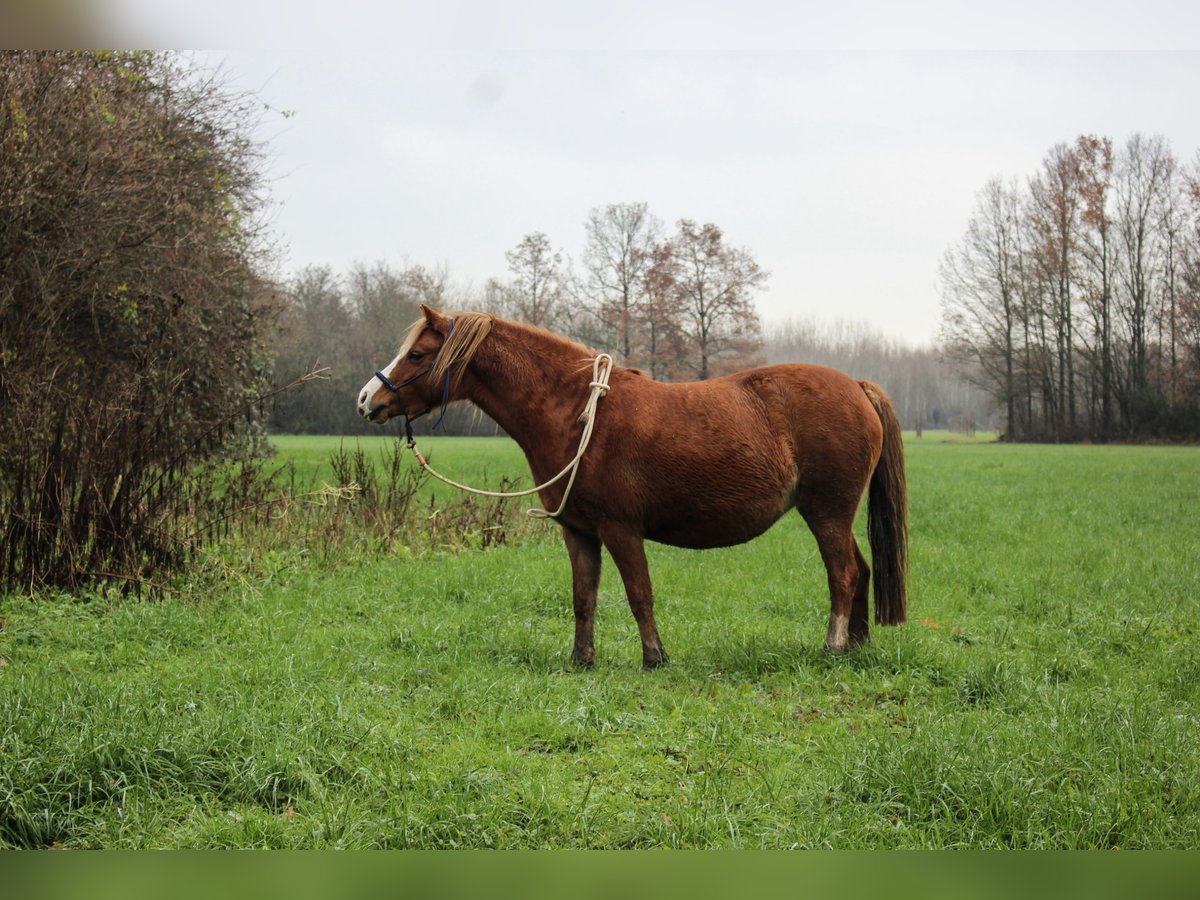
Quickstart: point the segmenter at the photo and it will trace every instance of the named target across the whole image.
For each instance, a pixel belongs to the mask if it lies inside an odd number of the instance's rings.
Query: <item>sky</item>
[[[156,0],[111,0],[110,18],[124,36],[196,51],[199,64],[220,68],[232,88],[253,91],[265,103],[258,134],[265,142],[281,277],[313,263],[344,271],[357,261],[441,268],[462,293],[508,274],[504,253],[530,232],[544,232],[555,247],[579,261],[588,211],[612,203],[643,201],[669,229],[680,217],[719,225],[729,243],[748,249],[771,276],[756,300],[766,323],[793,318],[861,322],[910,344],[933,342],[939,322],[938,261],[964,231],[979,190],[993,176],[1026,180],[1054,145],[1091,132],[1121,143],[1134,133],[1163,135],[1181,160],[1192,161],[1200,148],[1200,4],[1087,2],[788,2],[593,3],[546,2],[295,2],[178,4]]]

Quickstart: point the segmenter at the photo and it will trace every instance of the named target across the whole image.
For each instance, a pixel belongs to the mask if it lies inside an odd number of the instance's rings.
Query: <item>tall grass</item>
[[[214,514],[197,517],[189,537],[204,549],[192,574],[171,584],[172,589],[186,591],[199,571],[206,574],[207,582],[239,581],[279,554],[295,554],[327,564],[404,557],[414,553],[487,548],[526,538],[533,529],[518,505],[508,499],[465,495],[425,475],[399,440],[282,436],[272,439],[281,449],[269,457],[239,461],[210,469],[205,477],[215,482],[220,501]],[[427,454],[440,460],[444,452],[466,466],[466,471],[480,486],[499,491],[511,490],[524,463],[512,443],[477,439],[444,438],[425,441]],[[473,460],[472,447],[499,451],[499,467]]]

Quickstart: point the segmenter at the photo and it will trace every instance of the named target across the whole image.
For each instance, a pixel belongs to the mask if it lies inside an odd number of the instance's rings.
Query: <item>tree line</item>
[[[453,290],[446,275],[417,266],[356,265],[342,276],[325,267],[306,267],[283,289],[284,307],[275,358],[276,383],[285,383],[299,371],[327,368],[329,378],[277,400],[270,419],[273,430],[318,433],[358,433],[364,426],[348,420],[348,401],[366,379],[368,362],[389,360],[408,324],[417,317],[420,305],[480,309],[563,333],[589,346],[611,353],[620,364],[640,368],[658,380],[702,379],[756,365],[763,360],[762,328],[753,297],[769,277],[748,250],[729,244],[718,225],[681,219],[669,235],[644,203],[624,203],[591,210],[585,223],[586,243],[578,270],[541,232],[526,234],[506,255],[508,276],[489,279],[479,294]],[[472,411],[459,410],[447,416],[446,428],[471,433],[495,428]]]
[[[729,244],[719,226],[681,218],[670,235],[644,202],[610,204],[590,211],[585,222],[585,243],[579,270],[564,260],[543,232],[528,234],[506,255],[510,278],[489,280],[484,290],[484,309],[564,333],[614,355],[621,364],[642,369],[659,380],[703,379],[756,364],[761,353],[761,325],[753,296],[769,278],[748,250]]]
[[[342,275],[324,266],[305,267],[283,290],[283,303],[273,355],[276,385],[284,385],[304,371],[322,371],[324,377],[274,399],[270,415],[271,430],[285,433],[372,434],[378,430],[356,416],[351,400],[375,366],[393,358],[397,343],[424,303],[435,307],[483,309],[557,329],[663,380],[696,379],[707,364],[701,352],[700,325],[657,316],[651,294],[627,304],[625,297],[640,297],[627,275],[633,268],[612,266],[606,291],[597,279],[589,288],[572,279],[560,253],[551,250],[543,234],[524,237],[510,253],[511,279],[489,281],[481,296],[454,288],[446,271],[434,272],[416,264],[397,269],[384,263],[358,264]],[[881,383],[891,394],[905,427],[965,428],[969,421],[988,426],[993,405],[990,396],[946,367],[934,346],[913,347],[883,335],[866,323],[795,318],[763,326],[754,315],[740,330],[720,323],[709,331],[707,366],[710,374],[764,363],[809,362],[833,367]],[[446,415],[445,428],[450,434],[497,434],[497,426],[471,407],[455,406]],[[422,419],[415,428],[428,429],[431,423]],[[700,294],[698,279],[687,289]]]
[[[1085,135],[1050,148],[1039,169],[1024,181],[991,179],[980,192],[963,237],[946,252],[939,272],[943,299],[942,346],[959,370],[993,397],[1000,411],[1005,437],[1018,440],[1091,440],[1195,438],[1200,435],[1200,153],[1190,166],[1179,162],[1164,139],[1134,134],[1117,148],[1109,138]]]

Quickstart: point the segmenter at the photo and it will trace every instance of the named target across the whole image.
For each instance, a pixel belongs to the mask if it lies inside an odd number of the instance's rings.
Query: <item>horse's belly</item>
[[[698,493],[675,504],[663,504],[649,522],[645,536],[653,541],[691,549],[705,549],[735,545],[751,540],[768,530],[794,503],[791,491],[779,490],[748,499],[744,497],[736,499]]]

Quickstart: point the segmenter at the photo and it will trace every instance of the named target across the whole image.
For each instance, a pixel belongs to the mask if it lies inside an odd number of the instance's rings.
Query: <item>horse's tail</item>
[[[859,382],[880,419],[884,430],[882,451],[870,482],[868,496],[868,531],[874,580],[875,620],[877,624],[892,625],[905,622],[907,617],[906,577],[908,566],[908,511],[904,453],[900,424],[892,404],[882,388],[871,382]]]

